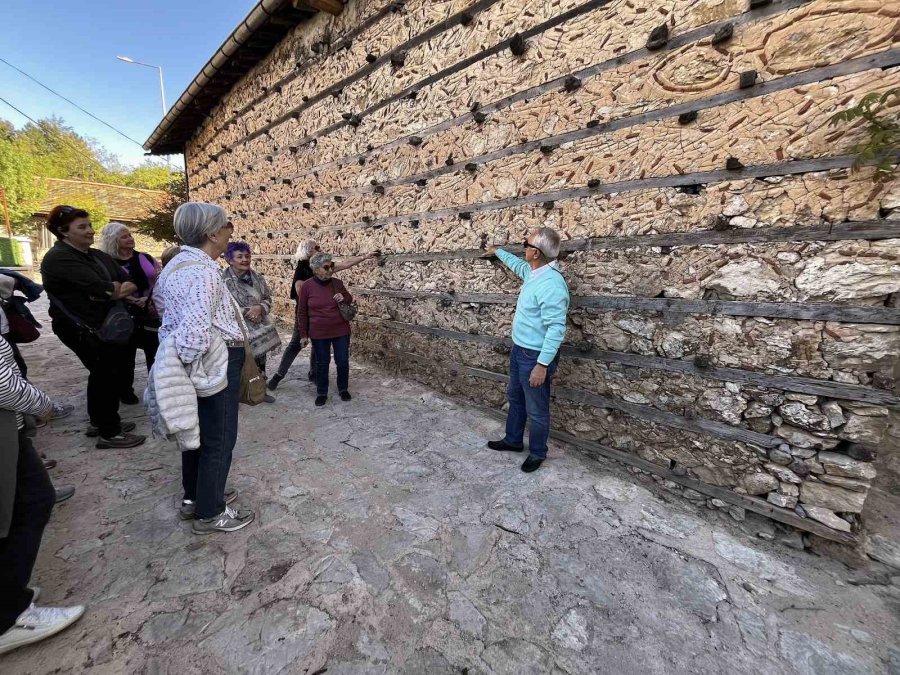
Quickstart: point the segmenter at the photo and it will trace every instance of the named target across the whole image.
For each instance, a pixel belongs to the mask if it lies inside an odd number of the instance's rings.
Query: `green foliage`
[[[171,179],[170,172],[166,166],[162,166],[149,161],[133,169],[125,175],[125,185],[138,188],[154,190],[166,190]]]
[[[876,168],[874,180],[880,182],[887,180],[897,171],[900,154],[900,115],[897,111],[897,107],[900,103],[900,86],[882,93],[874,92],[868,94],[856,105],[832,116],[828,123],[833,126],[843,123],[864,125],[867,140],[853,147],[857,157],[852,170],[857,171],[864,165],[874,164]]]
[[[87,211],[90,217],[92,225],[95,231],[99,231],[109,220],[108,214],[105,206],[92,195],[88,193],[81,193],[66,198],[66,204]]]
[[[137,231],[159,240],[173,242],[177,241],[177,237],[174,231],[173,220],[174,212],[187,198],[187,186],[185,176],[183,172],[176,172],[171,174],[171,180],[165,187],[166,197],[161,205],[152,211],[146,219],[135,227]]]
[[[43,183],[35,179],[34,162],[30,156],[21,152],[14,140],[0,134],[0,185],[5,191],[10,220],[15,234],[24,234],[31,231],[31,217],[43,197],[45,189]],[[0,212],[0,227],[3,227],[3,216]]]
[[[22,130],[15,132],[15,141],[21,152],[31,157],[35,174],[42,177],[76,179],[99,182],[119,182],[111,179],[111,174],[99,159],[96,144],[83,138],[56,117],[39,121],[37,125],[29,123]]]

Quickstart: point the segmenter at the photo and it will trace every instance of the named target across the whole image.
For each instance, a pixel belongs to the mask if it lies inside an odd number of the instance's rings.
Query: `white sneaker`
[[[0,636],[0,655],[20,647],[37,642],[54,635],[65,629],[79,619],[85,611],[83,606],[78,606],[61,608],[53,607],[38,607],[33,604],[18,617],[14,626]]]

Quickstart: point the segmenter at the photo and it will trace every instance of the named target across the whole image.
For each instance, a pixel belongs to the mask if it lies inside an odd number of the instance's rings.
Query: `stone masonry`
[[[380,259],[342,274],[361,307],[354,354],[388,365],[456,397],[500,409],[517,279],[478,252],[487,243],[518,247],[527,228],[546,225],[559,229],[565,241],[562,269],[574,298],[553,412],[560,431],[652,463],[665,479],[709,490],[693,501],[715,497],[852,544],[860,531],[866,498],[879,467],[897,464],[886,432],[900,401],[895,388],[900,334],[900,179],[876,182],[872,167],[852,168],[855,146],[865,137],[862,125],[830,125],[829,118],[869,93],[900,87],[900,9],[887,0],[673,0],[667,3],[561,0],[405,0],[347,41],[343,37],[386,6],[385,0],[349,0],[338,18],[322,14],[296,28],[227,94],[185,148],[192,197],[225,205],[275,292],[277,313],[290,322],[291,252],[309,236],[338,256],[381,250]]]

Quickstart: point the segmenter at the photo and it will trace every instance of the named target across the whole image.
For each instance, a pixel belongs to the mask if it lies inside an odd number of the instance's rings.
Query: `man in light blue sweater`
[[[567,285],[558,268],[557,259],[560,247],[560,235],[551,228],[540,228],[529,232],[524,243],[525,253],[524,261],[510,253],[492,246],[485,249],[488,255],[495,255],[524,282],[518,298],[513,325],[513,347],[510,357],[510,377],[507,392],[509,404],[505,438],[499,441],[490,441],[487,446],[494,450],[519,452],[524,449],[523,440],[526,418],[530,418],[529,455],[522,465],[521,470],[528,473],[537,470],[546,457],[550,426],[550,400],[551,380],[558,366],[559,350],[565,334],[569,295]]]

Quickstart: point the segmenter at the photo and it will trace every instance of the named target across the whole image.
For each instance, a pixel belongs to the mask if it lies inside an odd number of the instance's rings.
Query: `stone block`
[[[818,460],[825,469],[825,473],[840,476],[865,480],[872,480],[876,475],[876,470],[870,463],[862,462],[853,459],[847,456],[834,452],[820,452],[818,455]]]
[[[857,513],[861,512],[865,499],[865,494],[836,486],[810,481],[806,481],[800,484],[800,502],[805,506],[822,507],[839,513]]]
[[[831,510],[818,506],[808,505],[804,504],[804,510],[808,517],[836,530],[847,532],[851,532],[851,526],[849,522],[841,518]]]
[[[770,492],[767,497],[768,502],[785,509],[793,509],[797,504],[797,497],[784,495],[776,492]]]

